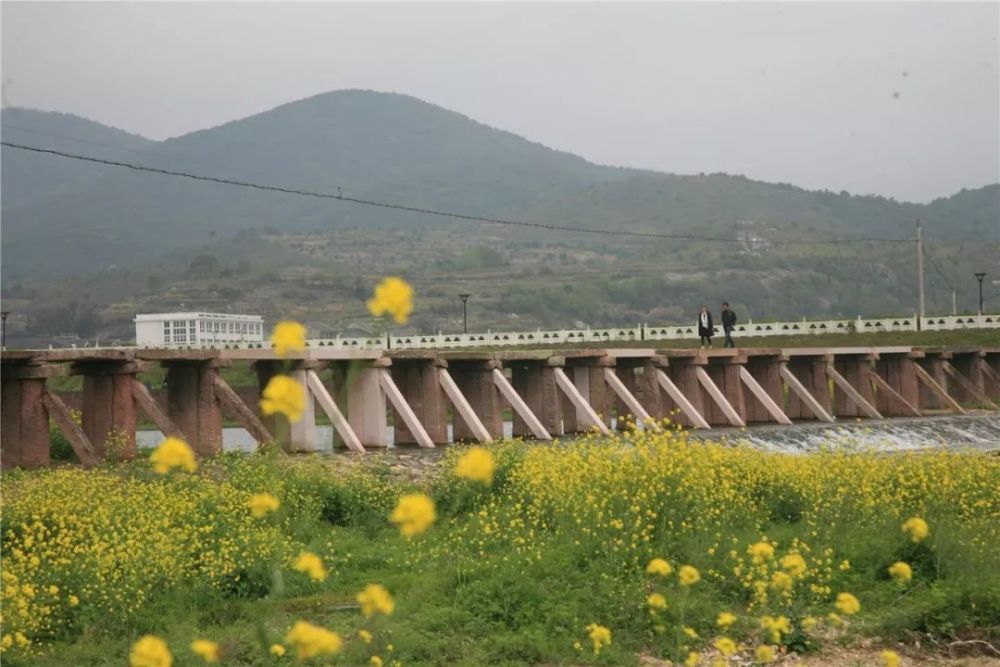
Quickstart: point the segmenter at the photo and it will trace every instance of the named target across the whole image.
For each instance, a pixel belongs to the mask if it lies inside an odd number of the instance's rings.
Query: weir
[[[350,350],[318,347],[282,360],[266,349],[81,349],[2,352],[0,460],[5,468],[49,465],[49,420],[60,430],[84,465],[94,465],[107,458],[127,459],[136,456],[136,422],[143,415],[165,434],[185,438],[200,457],[221,452],[223,417],[235,420],[262,445],[277,440],[291,453],[317,450],[316,410],[328,415],[339,445],[359,453],[387,446],[390,423],[394,445],[430,448],[453,441],[486,442],[502,437],[505,415],[511,415],[514,435],[546,440],[583,432],[609,433],[612,427],[662,428],[665,417],[692,429],[791,425],[795,422],[835,423],[839,420],[904,418],[1000,409],[1000,348],[895,347],[763,348],[702,350],[646,348],[561,350],[449,351]],[[308,399],[304,419],[291,425],[281,417],[260,415],[256,402],[230,387],[220,371],[234,362],[252,362],[261,391],[275,373],[288,372],[304,386]],[[46,385],[49,377],[82,376],[82,424],[76,424],[65,402]],[[166,397],[159,401],[136,376],[158,365],[165,371]]]

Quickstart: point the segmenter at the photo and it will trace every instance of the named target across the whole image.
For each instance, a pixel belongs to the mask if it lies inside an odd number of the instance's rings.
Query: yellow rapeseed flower
[[[586,627],[593,645],[594,653],[598,654],[603,647],[612,643],[612,637],[610,629],[596,623],[592,623]]]
[[[700,574],[698,570],[692,566],[688,565],[685,565],[680,568],[678,575],[679,582],[683,586],[690,586],[700,581]]]
[[[899,667],[900,661],[898,654],[890,650],[883,650],[880,654],[884,667]]]
[[[372,642],[373,638],[372,634],[368,631],[364,629],[360,629],[357,633],[358,637],[366,644],[370,644]]]
[[[852,615],[857,614],[860,610],[860,604],[856,597],[851,594],[843,591],[842,593],[838,594],[835,605],[840,612],[846,615]]]
[[[459,458],[454,472],[457,476],[490,485],[493,481],[495,465],[493,455],[483,447],[473,447]]]
[[[694,629],[688,626],[682,626],[682,630],[685,635],[692,639],[698,639],[699,635]]]
[[[426,531],[436,520],[434,501],[424,494],[416,493],[401,496],[396,507],[390,516],[390,521],[398,525],[402,535],[408,538]]]
[[[296,422],[301,419],[306,407],[306,397],[304,388],[299,382],[286,375],[276,375],[270,379],[259,402],[262,413],[268,415],[279,413],[283,414],[292,422]]]
[[[315,554],[307,551],[302,551],[292,566],[294,570],[308,574],[310,578],[316,581],[324,581],[327,577],[327,572],[321,559]]]
[[[781,558],[781,567],[793,577],[800,577],[804,575],[807,569],[807,565],[805,560],[801,554],[796,553],[788,554]]]
[[[784,616],[775,617],[765,616],[761,618],[760,624],[762,628],[768,635],[773,643],[781,643],[782,635],[791,632],[791,628],[790,619]]]
[[[654,610],[663,610],[667,608],[667,602],[665,597],[659,593],[652,593],[647,598],[647,605]]]
[[[902,524],[901,529],[904,533],[908,534],[914,543],[920,542],[928,536],[929,532],[929,526],[921,517],[912,517]]]
[[[780,591],[787,591],[791,590],[793,583],[792,576],[785,572],[779,571],[773,574],[770,585],[774,589]]]
[[[380,656],[374,655],[370,657],[370,664],[374,667],[383,667],[383,661]]]
[[[755,651],[755,657],[758,663],[769,663],[775,660],[776,655],[774,647],[769,645],[759,645]]]
[[[664,559],[660,558],[653,558],[647,566],[646,571],[649,574],[657,575],[665,577],[669,575],[673,570],[670,564]]]
[[[270,340],[277,356],[283,357],[292,352],[304,351],[306,347],[305,341],[306,331],[305,327],[297,321],[279,321],[274,328]]]
[[[286,653],[286,648],[281,644],[275,644],[271,645],[269,650],[271,654],[278,657],[283,657]]]
[[[195,640],[190,646],[192,652],[199,656],[207,663],[214,663],[219,661],[220,654],[218,644],[215,642],[207,640]]]
[[[688,654],[684,662],[685,667],[695,667],[699,664],[700,660],[700,656],[698,652],[691,651]]]
[[[260,493],[251,495],[249,502],[252,515],[256,518],[261,518],[270,512],[276,511],[280,505],[280,501],[274,496],[269,493]]]
[[[712,644],[724,657],[729,657],[733,655],[737,652],[737,647],[734,641],[727,637],[720,637]]]
[[[74,607],[78,605],[80,601],[78,597],[75,595],[70,595],[68,599],[70,607]]]
[[[717,624],[719,627],[724,629],[727,628],[734,623],[738,619],[735,615],[729,612],[723,611],[718,614],[717,620]]]
[[[171,653],[165,641],[155,635],[145,635],[132,645],[129,655],[129,667],[171,667],[173,661]]]
[[[774,554],[774,546],[767,542],[762,541],[754,544],[750,547],[750,551],[752,558],[755,563],[762,563],[772,558]]]
[[[398,277],[386,277],[376,286],[373,298],[367,302],[367,307],[373,316],[379,317],[385,314],[391,315],[398,324],[405,324],[413,309],[413,289],[406,281]]]
[[[157,473],[164,474],[175,468],[180,468],[189,472],[193,472],[198,468],[194,452],[187,443],[178,438],[168,437],[158,446],[150,456],[150,460]]]
[[[319,655],[335,655],[343,649],[343,641],[337,633],[318,626],[313,625],[305,621],[297,621],[285,637],[285,642],[291,645],[295,650],[297,659],[301,661],[308,660]]]
[[[892,578],[899,583],[908,583],[912,578],[912,569],[910,565],[899,560],[889,567],[888,571]]]
[[[365,589],[356,595],[356,601],[360,604],[363,615],[367,618],[373,617],[377,612],[385,615],[391,615],[395,607],[395,603],[388,591],[380,584],[368,584]]]

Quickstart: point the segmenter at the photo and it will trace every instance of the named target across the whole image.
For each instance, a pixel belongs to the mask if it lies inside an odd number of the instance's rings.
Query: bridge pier
[[[784,411],[785,400],[780,371],[782,360],[779,349],[771,353],[748,356],[744,368],[763,393],[771,401],[771,406],[766,405],[745,379],[744,388],[745,422],[750,423],[775,422],[788,423],[788,418]]]
[[[878,359],[870,361],[868,367],[869,377],[875,385],[875,407],[885,417],[907,416],[920,416],[919,404],[919,384],[914,366],[916,362],[909,353],[899,353],[897,354],[881,354]]]
[[[200,457],[214,456],[222,451],[222,419],[221,408],[215,392],[215,377],[222,362],[214,358],[202,359],[183,359],[162,361],[166,371],[167,403],[167,416],[188,437],[188,443]]]
[[[704,415],[711,425],[734,425],[733,412],[738,416],[741,425],[745,425],[746,417],[746,404],[744,396],[744,386],[739,373],[741,365],[746,361],[746,356],[734,354],[722,356],[710,356],[706,371],[708,376],[722,395],[722,401],[717,400],[706,387],[703,381],[703,388],[708,392],[707,409],[708,413]],[[727,402],[732,411],[726,408]]]
[[[142,368],[135,361],[89,361],[73,364],[72,374],[83,375],[82,410],[82,428],[98,456],[103,458],[111,453],[114,458],[130,460],[136,456],[136,406],[133,396],[133,383],[138,381],[135,376]],[[113,453],[108,451],[109,440],[122,449]]]
[[[837,382],[834,375],[834,416],[839,417],[873,417],[872,412],[875,400],[871,383],[868,378],[867,365],[872,359],[866,353],[856,355],[836,355],[833,365],[834,372],[838,374],[846,381],[846,385]]]
[[[560,357],[552,357],[547,360],[515,360],[508,364],[511,370],[511,382],[516,392],[521,396],[528,408],[538,419],[545,430],[552,436],[563,435],[561,400],[555,373],[556,366],[562,366],[564,360]],[[525,420],[515,411],[513,418],[513,435],[530,437],[534,435],[533,431]]]
[[[826,414],[832,416],[833,412],[832,401],[826,369],[829,362],[833,360],[833,355],[820,353],[812,355],[800,355],[790,356],[786,368],[798,381],[816,403],[816,406]],[[816,420],[821,418],[806,401],[794,391],[789,391],[785,411],[789,418],[796,419]]]
[[[380,359],[373,362],[369,362],[358,368],[351,368],[347,376],[347,417],[349,425],[364,447],[384,447],[388,445],[387,436],[387,408],[385,395],[381,387],[379,375],[386,367],[388,359]]]
[[[441,384],[440,372],[447,364],[432,353],[414,353],[394,354],[392,358],[391,375],[418,420],[423,426],[427,434],[434,443],[442,444],[448,442],[446,398]],[[393,406],[394,445],[418,445],[419,441],[406,424],[399,411]],[[457,440],[460,424],[464,425],[461,419],[456,419],[454,426]]]
[[[704,419],[706,425],[710,425],[711,421],[706,414],[706,400],[698,379],[698,370],[708,362],[705,358],[699,356],[695,353],[681,356],[670,356],[668,368],[662,369],[679,391],[686,399],[691,409]],[[678,410],[674,421],[688,428],[694,428],[698,426],[694,421],[673,398],[664,396],[662,400],[664,407],[671,411]]]
[[[0,391],[0,458],[4,468],[16,467],[35,468],[47,466],[50,462],[49,416],[43,401],[48,372],[44,365],[31,365],[4,369]]]
[[[492,439],[503,439],[503,404],[492,373],[502,365],[488,354],[484,354],[483,358],[465,359],[447,358],[448,371],[457,387]],[[472,441],[477,439],[473,430],[461,416],[457,408],[454,410],[453,429],[453,441]]]

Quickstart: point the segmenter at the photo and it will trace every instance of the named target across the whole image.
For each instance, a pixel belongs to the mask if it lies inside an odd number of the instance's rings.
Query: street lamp
[[[467,303],[468,299],[471,295],[467,293],[458,294],[463,304],[463,332],[467,334],[468,333],[467,310]]]
[[[979,285],[979,306],[978,313],[980,316],[983,315],[983,281],[986,275],[986,272],[977,272],[973,275],[978,279]]]
[[[10,311],[0,311],[0,322],[3,322],[0,325],[0,349],[5,349],[5,336],[6,320],[10,313]]]

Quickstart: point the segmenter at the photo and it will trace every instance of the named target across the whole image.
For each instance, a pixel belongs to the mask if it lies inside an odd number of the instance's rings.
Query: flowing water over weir
[[[758,426],[744,430],[733,428],[705,432],[691,431],[690,438],[700,440],[726,441],[735,444],[744,444],[765,450],[794,453],[811,451],[824,447],[896,451],[943,447],[954,449],[1000,450],[1000,414],[983,413],[960,416],[946,416],[822,424],[802,422],[789,426]],[[224,428],[223,433],[223,447],[225,451],[253,451],[258,445],[249,432],[241,428]],[[347,449],[333,449],[333,427],[319,425],[317,454],[345,453]],[[155,447],[164,437],[159,431],[150,430],[137,432],[138,447]],[[436,452],[410,446],[395,448],[390,444],[389,448],[409,453]],[[505,422],[505,434],[510,437],[511,422]],[[573,436],[565,436],[562,441],[572,441]]]

